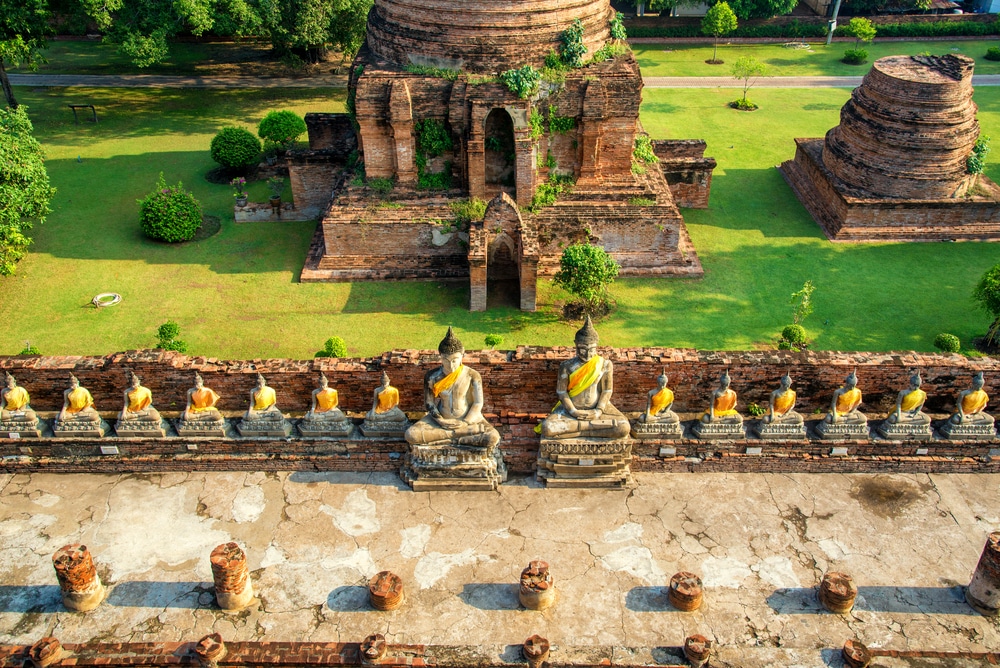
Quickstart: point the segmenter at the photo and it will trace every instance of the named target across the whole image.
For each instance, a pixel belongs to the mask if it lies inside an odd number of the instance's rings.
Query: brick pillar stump
[[[872,659],[871,651],[860,641],[853,639],[849,639],[845,643],[842,649],[842,655],[845,665],[849,668],[867,668]]]
[[[548,640],[536,634],[525,640],[522,646],[522,653],[530,668],[539,668],[544,662],[548,660],[550,648],[550,644]]]
[[[68,610],[84,612],[94,609],[103,601],[106,592],[97,572],[91,554],[86,545],[72,544],[60,548],[53,556],[53,564],[58,579],[64,605]]]
[[[701,606],[703,598],[703,591],[702,582],[698,576],[692,573],[683,571],[675,574],[671,577],[668,589],[668,599],[671,605],[678,610],[688,612],[697,610]]]
[[[555,601],[556,595],[552,576],[550,572],[548,563],[540,560],[534,560],[521,572],[519,586],[519,602],[526,608],[532,610],[543,610],[551,606]]]
[[[687,637],[684,642],[683,650],[686,658],[694,668],[700,668],[707,665],[711,654],[712,642],[704,636],[699,634],[695,634]]]
[[[988,537],[979,561],[970,583],[966,590],[966,600],[975,609],[982,614],[992,616],[1000,613],[1000,532],[993,532]]]
[[[376,574],[369,582],[369,601],[373,608],[383,611],[390,611],[399,608],[404,601],[404,592],[402,580],[399,576],[389,571],[383,571]]]
[[[43,637],[32,645],[28,651],[28,657],[33,668],[46,668],[60,661],[63,656],[63,651],[60,642],[54,637]]]
[[[220,633],[214,633],[205,636],[199,640],[194,649],[194,653],[202,667],[209,668],[216,668],[219,661],[226,657],[227,649]]]
[[[387,655],[387,644],[384,635],[379,633],[375,633],[368,636],[363,640],[360,646],[359,654],[362,665],[377,665]]]
[[[238,611],[247,607],[253,599],[254,594],[244,551],[234,541],[217,546],[212,552],[210,558],[218,606],[224,610]]]
[[[828,572],[823,577],[818,590],[818,597],[823,606],[832,613],[843,614],[850,612],[853,607],[858,591],[852,577],[846,573],[838,572]]]

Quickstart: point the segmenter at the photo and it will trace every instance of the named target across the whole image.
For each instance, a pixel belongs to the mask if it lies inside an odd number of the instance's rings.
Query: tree
[[[799,0],[728,0],[731,8],[740,20],[759,19],[766,19],[790,13],[796,6]]]
[[[13,94],[6,70],[7,66],[17,66],[25,64],[33,67],[40,58],[40,51],[45,45],[45,38],[50,32],[48,7],[45,0],[0,0],[0,83],[7,105],[13,109],[17,109],[18,104]]]
[[[708,62],[712,64],[720,64],[724,61],[717,59],[717,49],[719,38],[736,30],[738,26],[737,18],[727,2],[724,0],[712,6],[708,11],[701,23],[701,32],[706,35],[714,37],[714,43],[713,58]]]
[[[765,64],[761,62],[751,55],[742,56],[732,65],[732,73],[733,77],[743,81],[743,95],[741,108],[756,107],[746,99],[748,90],[759,77],[766,76],[767,69]]]
[[[564,250],[560,260],[560,270],[552,277],[555,283],[583,300],[585,312],[595,313],[608,303],[607,289],[619,273],[619,265],[602,247],[584,243],[569,246]]]
[[[995,345],[997,336],[1000,331],[1000,264],[996,264],[983,275],[973,292],[972,296],[981,309],[991,314],[994,318],[987,332],[985,340],[986,347]]]
[[[274,49],[280,55],[293,55],[309,62],[317,62],[326,56],[327,44],[331,44],[351,58],[360,48],[365,36],[367,17],[374,0],[255,0],[258,4],[260,17]]]
[[[51,186],[44,164],[42,147],[31,134],[33,129],[24,106],[0,110],[0,275],[6,276],[14,273],[17,263],[25,254],[31,239],[24,234],[36,223],[43,223],[50,212],[49,203],[55,192]]]
[[[868,43],[873,41],[876,35],[876,29],[873,24],[869,19],[861,17],[853,17],[848,24],[845,30],[846,34],[855,38],[855,49],[859,48],[861,42]]]

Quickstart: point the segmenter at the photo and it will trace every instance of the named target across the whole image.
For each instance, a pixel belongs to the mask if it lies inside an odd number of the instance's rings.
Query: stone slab
[[[937,430],[941,437],[950,440],[964,440],[987,441],[994,440],[997,436],[995,425],[957,425],[946,420],[945,423]]]
[[[817,437],[823,440],[829,440],[833,441],[844,440],[868,440],[870,437],[870,429],[867,423],[829,423],[824,420],[818,422],[815,428],[815,433]]]

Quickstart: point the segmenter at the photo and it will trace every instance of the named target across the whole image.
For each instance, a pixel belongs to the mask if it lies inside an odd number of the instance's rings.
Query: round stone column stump
[[[668,589],[668,599],[671,605],[678,610],[686,612],[695,611],[701,606],[703,599],[703,591],[702,582],[698,576],[692,573],[683,571],[675,574],[671,577]]]
[[[387,655],[387,643],[383,634],[376,633],[368,636],[363,640],[360,646],[360,656],[362,665],[376,665]]]
[[[46,668],[60,661],[63,655],[61,644],[55,637],[44,637],[37,641],[29,648],[28,657],[33,668]]]
[[[1000,532],[993,532],[988,537],[979,561],[970,583],[965,592],[967,602],[975,609],[983,615],[994,616],[1000,613]]]
[[[858,591],[852,577],[846,573],[838,572],[828,572],[823,577],[818,590],[818,597],[822,605],[831,612],[838,614],[844,614],[850,612],[853,607]]]
[[[69,610],[82,612],[94,609],[103,601],[106,591],[97,573],[91,554],[86,545],[72,544],[60,548],[53,556],[53,563],[61,591],[64,605]]]
[[[194,648],[194,652],[199,661],[202,666],[213,668],[218,665],[216,663],[226,657],[227,649],[220,633],[214,633],[205,636],[200,639]]]
[[[526,609],[535,610],[543,610],[554,604],[556,596],[552,575],[549,571],[549,566],[547,562],[539,560],[534,560],[521,572],[519,584],[519,601]]]
[[[373,608],[382,611],[391,611],[400,607],[404,600],[404,592],[402,580],[399,576],[389,571],[383,571],[376,574],[369,582],[369,601]]]
[[[845,643],[842,649],[842,655],[845,665],[849,668],[867,668],[872,660],[872,656],[871,652],[864,644],[857,640],[853,639],[849,639]]]
[[[525,640],[522,646],[522,653],[530,668],[539,668],[544,662],[548,660],[550,648],[550,644],[548,640],[536,634]]]
[[[210,558],[215,588],[216,599],[220,608],[224,610],[237,611],[244,609],[250,604],[254,596],[245,553],[234,541],[217,546],[212,552]]]
[[[712,642],[706,637],[700,634],[696,634],[687,637],[684,642],[683,650],[686,658],[694,668],[700,668],[707,665],[711,654]]]

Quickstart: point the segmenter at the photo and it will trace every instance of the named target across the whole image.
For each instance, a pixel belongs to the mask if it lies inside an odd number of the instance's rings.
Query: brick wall
[[[308,130],[309,146],[311,150],[325,150],[343,160],[353,151],[357,150],[357,137],[349,115],[345,113],[307,113],[304,118]]]
[[[681,207],[690,208],[708,208],[712,174],[717,164],[714,158],[707,158],[703,156],[707,145],[704,140],[654,140],[652,144],[655,153],[660,160],[660,167],[676,204]]]

